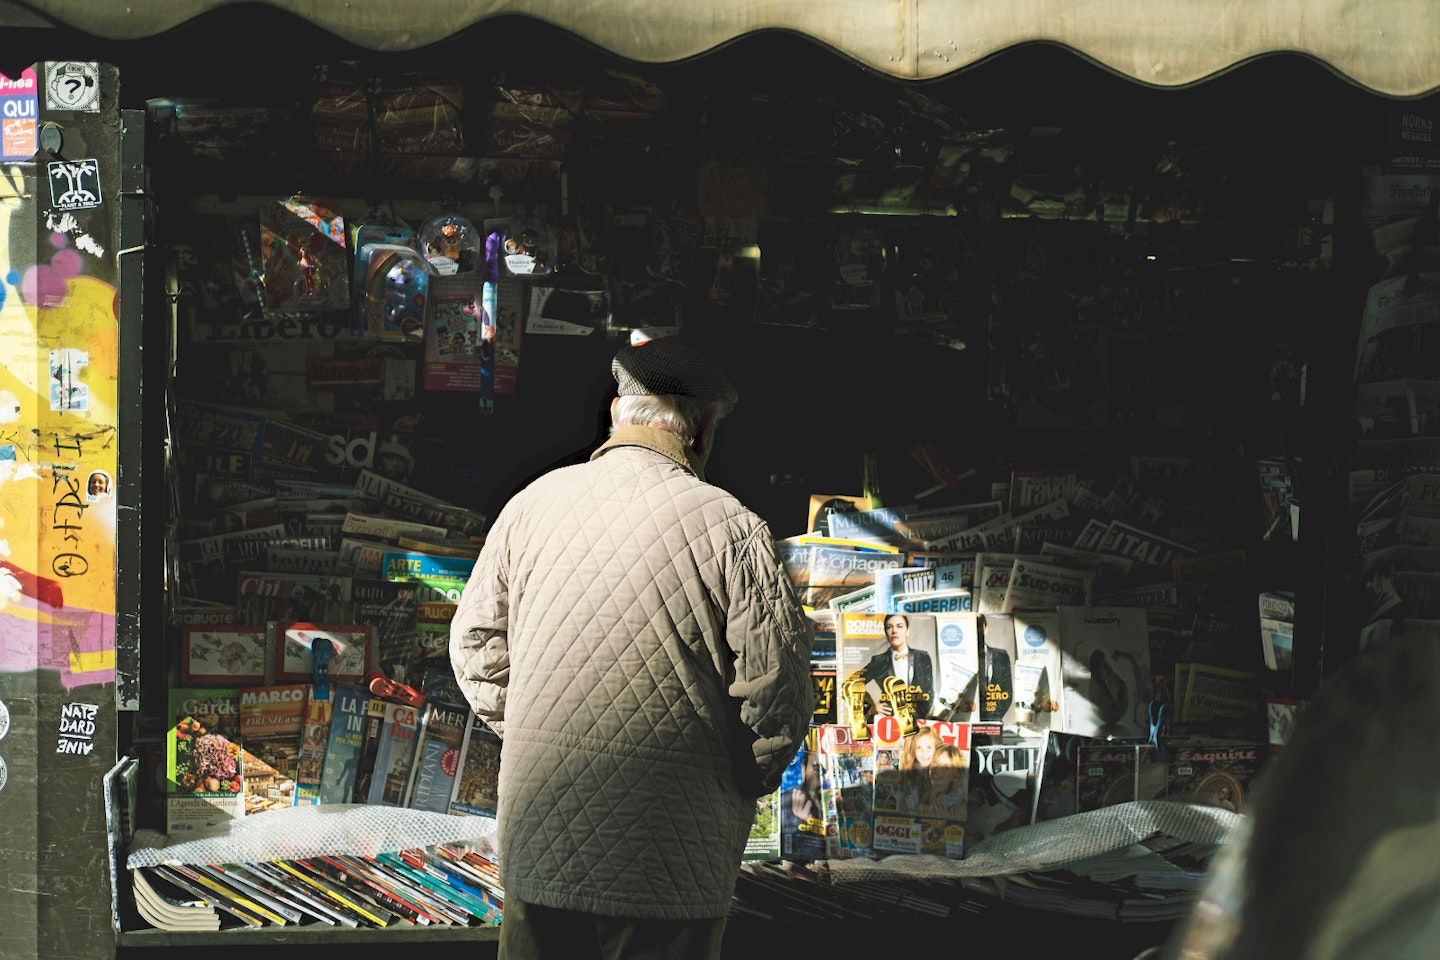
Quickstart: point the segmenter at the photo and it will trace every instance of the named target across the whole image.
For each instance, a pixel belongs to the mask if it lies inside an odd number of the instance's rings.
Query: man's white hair
[[[630,395],[619,397],[612,418],[612,432],[616,426],[627,425],[648,426],[675,434],[688,444],[692,444],[707,416],[713,409],[716,423],[726,414],[725,404],[681,395]]]

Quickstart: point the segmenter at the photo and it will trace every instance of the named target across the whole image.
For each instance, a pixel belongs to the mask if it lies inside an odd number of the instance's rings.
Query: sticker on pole
[[[31,162],[38,148],[38,105],[36,89],[37,83],[34,69],[26,68],[17,79],[12,79],[0,72],[0,162]]]
[[[99,112],[99,65],[94,62],[46,62],[45,69],[46,109],[86,112]]]
[[[101,203],[101,188],[98,163],[95,159],[54,161],[47,164],[53,205],[56,210],[78,210],[99,207]]]

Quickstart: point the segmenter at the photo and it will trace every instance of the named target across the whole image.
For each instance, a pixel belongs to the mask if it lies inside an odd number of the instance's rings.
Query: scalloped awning
[[[1163,87],[1191,85],[1252,59],[1278,52],[1312,57],[1359,86],[1389,97],[1416,97],[1440,90],[1440,3],[1435,0],[733,0],[723,3],[676,0],[450,0],[423,8],[432,15],[417,16],[418,5],[391,0],[249,0],[286,11],[361,47],[386,52],[414,50],[440,41],[496,16],[524,16],[558,27],[622,57],[641,62],[666,63],[688,59],[757,31],[784,30],[806,35],[875,70],[906,80],[940,78],[1014,46],[1038,41],[1059,44],[1142,84]],[[9,0],[11,6],[35,12],[49,22],[108,39],[131,40],[157,35],[238,0]]]

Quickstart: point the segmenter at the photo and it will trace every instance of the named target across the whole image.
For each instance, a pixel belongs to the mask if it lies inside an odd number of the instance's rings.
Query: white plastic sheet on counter
[[[205,830],[172,836],[149,830],[138,830],[128,852],[127,867],[131,869],[169,863],[189,864],[242,863],[306,858],[323,855],[372,856],[440,844],[488,841],[497,827],[492,817],[462,816],[363,804],[337,804],[284,808],[237,819]]]
[[[876,860],[828,860],[829,872],[835,883],[893,878],[941,878],[997,876],[1058,869],[1108,853],[1123,850],[1158,833],[1189,842],[1223,844],[1242,819],[1242,815],[1221,808],[1170,801],[1133,801],[1013,829],[992,835],[967,852],[964,859],[955,860],[933,855],[898,855]]]

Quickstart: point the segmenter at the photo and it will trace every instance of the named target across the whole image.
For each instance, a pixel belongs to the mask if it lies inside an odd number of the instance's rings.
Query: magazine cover
[[[1032,823],[1038,823],[1074,814],[1077,810],[1077,790],[1078,750],[1080,746],[1095,743],[1095,738],[1061,732],[1054,730],[1046,730],[1039,745],[1039,761],[1036,771],[1034,803]]]
[[[934,567],[936,589],[945,590],[956,588],[964,588],[972,593],[972,610],[976,604],[973,598],[974,592],[975,554],[937,553],[922,551],[910,551],[906,553],[906,564]]]
[[[1172,745],[1168,759],[1166,800],[1214,806],[1242,813],[1256,777],[1270,753],[1267,742],[1225,742]]]
[[[826,537],[831,535],[829,519],[832,513],[850,513],[872,509],[871,499],[865,495],[821,494],[810,494],[807,516],[807,532],[816,533]]]
[[[1076,812],[1084,812],[1138,799],[1157,799],[1152,795],[1138,794],[1142,759],[1147,759],[1153,749],[1148,745],[1125,744],[1099,742],[1079,745],[1076,750]],[[1159,790],[1162,797],[1165,791],[1165,767],[1162,763]]]
[[[1169,574],[1174,560],[1195,555],[1199,552],[1196,548],[1160,535],[1152,531],[1133,526],[1118,520],[1112,520],[1108,525],[1105,533],[1097,547],[1098,552],[1129,558],[1141,567],[1150,567],[1155,575]]]
[[[1097,597],[1123,587],[1135,563],[1131,559],[1046,541],[1040,548],[1040,557],[1045,562],[1068,567],[1091,570],[1095,574],[1091,593]]]
[[[407,658],[405,682],[417,687],[428,672],[451,672],[448,645],[450,624],[457,608],[457,602],[434,598],[434,591],[422,585],[417,591],[416,622],[415,629],[408,635],[411,643]],[[451,697],[451,702],[459,702],[459,698]]]
[[[816,724],[837,723],[836,671],[833,667],[825,668],[812,665],[810,672],[814,690],[815,704],[811,722]]]
[[[370,787],[364,801],[372,805],[401,807],[403,803],[414,757],[419,724],[419,714],[416,708],[407,704],[381,700],[384,712]]]
[[[982,641],[979,615],[973,612],[936,613],[937,655],[936,703],[931,715],[940,719],[971,723],[978,719],[978,708],[982,693],[981,658]]]
[[[167,738],[167,778],[166,833],[173,834],[195,831],[244,816],[244,783],[240,739],[238,687],[222,688],[174,688],[169,691],[169,713],[171,724]]]
[[[1263,660],[1267,669],[1289,673],[1294,667],[1293,642],[1294,623],[1276,618],[1262,617],[1260,621]]]
[[[833,599],[875,583],[877,574],[882,571],[898,568],[903,564],[903,556],[897,552],[822,543],[809,543],[808,580],[805,594],[799,596],[802,603],[809,607],[824,608]]]
[[[327,749],[334,697],[334,684],[322,691],[324,696],[316,696],[317,687],[306,684],[307,693],[296,765],[294,799],[294,805],[310,805],[318,803],[325,755]]]
[[[991,614],[980,617],[983,624],[983,690],[979,702],[976,719],[976,731],[997,740],[1006,730],[1014,732],[1016,728],[1014,700],[1014,665],[1016,658],[1016,643],[1013,617],[1007,614]]]
[[[1062,658],[1058,632],[1058,615],[1055,609],[1018,611],[1012,615],[1015,643],[1015,660],[1013,666],[1014,700],[1014,715],[1017,733],[1023,737],[1039,737],[1052,728],[1060,729],[1058,717],[1062,687]]]
[[[1015,515],[1008,510],[992,518],[942,539],[938,545],[943,549],[966,552],[1003,551],[1011,551],[1013,547]]]
[[[468,706],[448,702],[431,696],[424,705],[405,807],[447,814],[459,766],[461,745],[471,716]]]
[[[929,716],[936,703],[935,667],[938,657],[934,616],[926,615],[844,613],[837,624],[838,675],[841,687],[837,713],[839,723],[850,725],[857,738],[864,738],[866,728],[882,716],[899,722],[901,735],[913,731],[916,720]]]
[[[1083,487],[1093,489],[1097,483],[1096,468],[1092,465],[1077,465],[1060,466],[1018,467],[1012,469],[1008,486],[1008,509],[1017,514],[1056,501],[1071,501],[1077,488]]]
[[[440,526],[445,532],[439,537],[420,537],[427,540],[460,539],[483,536],[488,524],[488,516],[436,498],[417,489],[371,470],[362,470],[355,483],[357,500],[361,507],[360,512],[379,514],[428,525]]]
[[[822,802],[829,822],[833,819],[835,830],[826,829],[828,859],[873,858],[874,745],[870,738],[855,739],[847,725],[827,724],[819,728],[819,754],[822,784]]]
[[[1032,741],[1027,743],[972,745],[966,828],[967,848],[971,850],[988,837],[1031,822],[1036,773],[1039,762],[1040,745]]]
[[[1000,612],[1013,612],[1021,610],[1048,610],[1060,606],[1087,605],[1090,601],[1094,575],[1092,571],[1076,569],[1045,563],[1034,557],[1024,556],[1013,563]]]
[[[439,555],[413,550],[392,550],[385,553],[382,559],[383,578],[389,580],[409,580],[426,581],[435,579],[467,581],[475,562],[475,556],[460,557]]]
[[[359,757],[356,764],[356,776],[351,790],[350,803],[366,803],[369,796],[384,728],[384,723],[388,701],[372,695],[367,705],[365,733]]]
[[[832,512],[829,516],[829,536],[839,538],[873,541],[886,544],[904,546],[904,538],[896,533],[895,525],[904,520],[918,508],[914,504],[889,507],[878,507],[866,510]]]
[[[918,590],[933,584],[935,575],[934,567],[906,564],[877,571],[869,588],[873,590],[869,611],[884,613],[894,612],[898,609],[896,603],[912,588]],[[836,604],[843,600],[843,596],[831,601]]]
[[[377,579],[357,578],[353,581],[354,623],[372,628],[372,659],[376,667],[392,679],[403,680],[412,655],[418,611],[418,588],[416,584]]]
[[[819,727],[812,726],[805,740],[782,774],[780,789],[781,855],[786,859],[802,862],[827,859],[825,825],[821,795],[822,786],[819,759]]]
[[[1261,739],[1266,720],[1264,712],[1264,688],[1253,672],[1222,667],[1206,663],[1182,662],[1175,664],[1176,693],[1175,720],[1187,730],[1210,736],[1244,740]]]
[[[755,816],[742,858],[744,860],[779,860],[782,856],[780,804],[781,788],[756,799],[755,804]]]
[[[334,575],[348,577],[356,581],[363,580],[373,581],[383,576],[383,556],[392,546],[388,543],[345,534],[343,530],[344,518],[342,518],[334,568]]]
[[[1003,511],[1002,503],[997,500],[986,501],[917,511],[909,515],[906,520],[897,522],[894,527],[895,532],[909,542],[922,544],[926,550],[939,549],[934,545],[944,541],[948,537],[999,516]]]
[[[272,621],[306,621],[314,623],[349,623],[353,613],[350,578],[272,573],[261,571],[243,571],[237,574],[235,623],[260,624]]]
[[[349,803],[351,799],[361,753],[365,741],[370,695],[367,688],[357,683],[337,683],[334,687],[334,702],[326,751],[324,758],[318,802],[322,804]]]
[[[295,777],[309,685],[300,683],[240,688],[239,723],[243,748],[242,763],[244,774],[244,802],[246,815],[294,804]]]
[[[342,537],[371,539],[389,546],[397,546],[401,538],[429,539],[442,539],[447,535],[443,527],[381,514],[370,514],[352,508],[345,515],[340,527]],[[362,575],[377,576],[383,571],[383,554],[380,571],[371,571],[369,565],[372,561],[369,557],[363,558],[366,565],[362,571]],[[362,558],[347,556],[337,563],[354,559],[358,568]]]
[[[1062,656],[1062,728],[1067,732],[1113,739],[1147,740],[1149,733],[1148,709],[1153,696],[1153,678],[1150,660],[1150,645],[1145,608],[1137,607],[1061,607],[1056,610]]]
[[[892,598],[894,612],[917,614],[935,614],[951,612],[964,612],[973,610],[973,598],[969,589],[961,587],[953,587],[944,589],[909,591]]]
[[[872,730],[875,754],[874,847],[877,856],[893,854],[931,854],[959,860],[965,856],[968,806],[971,735],[969,724],[930,720],[921,722],[912,734],[898,736],[898,725],[892,722],[878,722]]]
[[[981,551],[976,554],[972,586],[974,610],[983,614],[997,614],[1002,612],[1007,588],[1015,561],[1023,559],[1023,555],[1013,553]]]
[[[501,750],[501,739],[479,718],[472,714],[462,742],[460,764],[450,803],[450,814],[496,817],[496,796]]]
[[[187,579],[204,583],[216,582],[243,569],[260,569],[269,542],[286,538],[285,526],[278,521],[266,526],[181,540],[178,546],[179,570]]]

